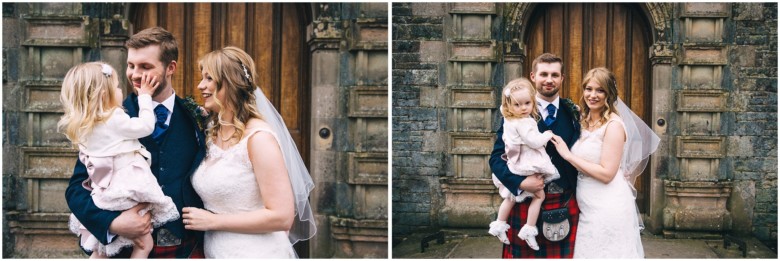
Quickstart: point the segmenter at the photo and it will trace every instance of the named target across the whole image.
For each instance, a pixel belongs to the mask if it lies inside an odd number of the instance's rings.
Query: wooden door
[[[151,27],[160,26],[171,32],[179,43],[178,68],[172,80],[175,90],[180,97],[192,96],[202,105],[202,99],[196,87],[201,78],[197,62],[202,55],[225,46],[236,46],[246,51],[254,58],[258,75],[257,83],[282,116],[306,163],[308,164],[308,121],[309,117],[308,60],[305,44],[305,27],[308,23],[305,6],[297,4],[262,3],[151,3],[135,5],[131,14],[135,32]]]
[[[650,123],[651,117],[650,65],[648,54],[651,41],[650,28],[639,6],[631,4],[590,3],[588,4],[539,4],[534,10],[524,39],[527,47],[527,61],[524,65],[524,77],[530,77],[532,59],[545,52],[556,54],[564,60],[564,81],[560,94],[563,98],[570,98],[578,103],[582,96],[582,80],[587,71],[593,68],[602,66],[611,70],[616,76],[619,97],[638,115],[644,119],[646,123]],[[641,211],[646,213],[649,175],[649,166],[635,184],[638,191],[637,202]]]

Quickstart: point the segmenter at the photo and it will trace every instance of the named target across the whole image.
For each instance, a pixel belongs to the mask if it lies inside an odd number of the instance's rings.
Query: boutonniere
[[[575,122],[579,122],[581,117],[580,113],[581,111],[579,106],[575,104],[572,100],[568,98],[563,98],[565,99],[561,99],[561,100],[563,104],[572,114]]]
[[[197,123],[198,127],[201,131],[205,129],[207,119],[209,115],[207,111],[194,100],[192,96],[187,96],[183,101],[183,105]]]

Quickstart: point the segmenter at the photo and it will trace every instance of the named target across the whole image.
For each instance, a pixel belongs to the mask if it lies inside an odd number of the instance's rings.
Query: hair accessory
[[[506,88],[508,89],[505,89],[503,93],[505,97],[510,97],[511,93],[511,88]]]
[[[239,63],[241,66],[243,70],[244,74],[244,75],[246,79],[251,81],[250,76],[247,69],[245,65],[239,61]]]
[[[102,72],[104,76],[108,77],[112,76],[112,74],[113,70],[112,70],[111,66],[108,65],[103,63],[102,66]]]

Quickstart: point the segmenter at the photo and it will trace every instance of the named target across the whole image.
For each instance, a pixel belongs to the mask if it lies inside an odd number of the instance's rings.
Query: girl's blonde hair
[[[502,102],[501,109],[501,113],[505,119],[517,119],[522,116],[516,114],[511,111],[510,107],[513,99],[511,94],[516,91],[527,90],[529,96],[532,103],[532,110],[530,115],[534,120],[538,121],[540,117],[537,106],[536,99],[536,90],[531,82],[526,78],[522,77],[511,81],[502,89],[501,98]]]
[[[58,123],[58,130],[64,133],[74,146],[84,142],[83,138],[92,132],[93,128],[99,123],[106,121],[111,115],[113,110],[121,106],[121,100],[116,99],[116,93],[120,92],[117,72],[108,64],[101,62],[90,62],[74,66],[68,71],[63,80],[60,99],[64,109],[64,114]]]
[[[244,133],[246,123],[252,118],[263,118],[256,108],[254,91],[256,87],[254,81],[256,77],[255,70],[255,64],[251,56],[244,51],[236,47],[229,46],[221,49],[213,51],[203,56],[199,61],[199,66],[201,71],[206,70],[215,82],[218,93],[222,88],[225,88],[224,102],[217,99],[214,100],[220,110],[216,116],[210,116],[211,126],[207,131],[210,138],[215,139],[218,132],[222,126],[227,126],[232,125],[237,129],[231,137],[241,139]],[[222,120],[222,116],[225,111],[233,112],[233,116],[232,123]]]
[[[612,113],[618,114],[615,104],[618,97],[618,93],[614,74],[606,68],[602,67],[598,67],[588,71],[583,80],[582,85],[583,90],[591,80],[593,81],[604,89],[606,96],[605,109],[601,111],[601,118],[595,126],[598,126],[602,125],[608,121]],[[589,126],[590,113],[590,109],[587,105],[584,94],[580,100],[580,107],[582,110],[581,125],[587,128],[593,126]]]

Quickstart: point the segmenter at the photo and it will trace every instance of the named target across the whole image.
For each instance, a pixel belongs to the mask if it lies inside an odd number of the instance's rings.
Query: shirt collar
[[[167,108],[170,113],[171,111],[172,113],[174,105],[176,95],[175,90],[172,95],[171,95],[165,100],[161,103],[157,102],[153,100],[152,102],[153,106],[153,108],[160,104],[162,104]]]
[[[560,108],[559,104],[560,102],[560,96],[557,96],[553,102],[549,102],[538,97],[536,97],[537,103],[540,108],[545,109],[548,105],[549,104],[553,104],[556,108],[556,110]]]

